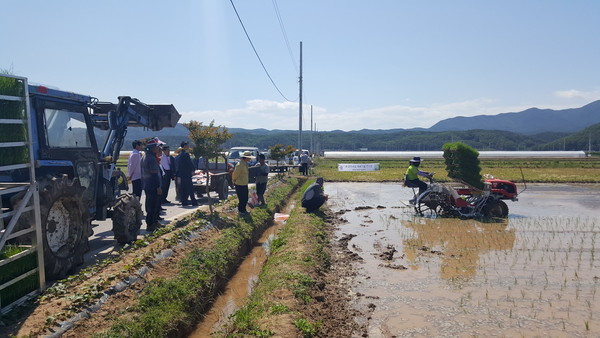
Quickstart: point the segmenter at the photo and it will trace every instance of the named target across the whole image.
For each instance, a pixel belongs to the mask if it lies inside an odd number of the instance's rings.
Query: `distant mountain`
[[[532,150],[590,150],[597,151],[600,147],[600,123],[590,126],[576,133],[560,138],[548,143],[532,147]]]
[[[527,150],[531,149],[546,150],[586,150],[589,138],[600,134],[600,126],[585,130],[580,134],[570,135],[589,126],[600,123],[600,100],[579,108],[557,110],[532,108],[518,113],[505,113],[492,116],[456,117],[441,121],[429,129],[422,128],[377,130],[365,129],[346,132],[339,130],[318,132],[313,134],[314,146],[319,149],[338,150],[357,150],[366,148],[370,150],[439,150],[444,143],[455,141],[461,141],[479,150]],[[297,145],[298,137],[298,130],[277,130],[228,128],[233,137],[222,147],[227,148],[235,146],[255,146],[263,150],[274,144]],[[130,150],[132,141],[156,136],[168,144],[174,149],[184,140],[189,141],[187,128],[179,124],[174,128],[166,128],[157,132],[141,128],[129,128],[125,140],[123,150]],[[303,132],[303,147],[308,147],[310,143],[310,130]],[[592,146],[595,150],[600,142],[592,140]]]
[[[466,117],[460,116],[443,120],[432,126],[429,131],[453,131],[480,129],[493,130],[502,130],[529,135],[546,132],[562,132],[573,133],[581,130],[593,124],[600,123],[600,99],[580,108],[575,108],[559,110],[531,108],[520,112],[503,113],[496,115],[482,115],[470,117]]]

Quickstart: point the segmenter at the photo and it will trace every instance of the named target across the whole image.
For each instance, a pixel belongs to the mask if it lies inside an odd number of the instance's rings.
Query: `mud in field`
[[[412,190],[396,184],[364,183],[326,183],[325,192],[330,195],[329,207],[343,220],[336,234],[338,240],[347,241],[349,250],[358,255],[357,273],[352,282],[353,306],[365,315],[355,319],[373,337],[507,337],[522,336],[583,337],[600,335],[600,300],[596,294],[600,285],[600,187],[596,185],[530,185],[518,202],[508,202],[509,218],[501,222],[485,223],[474,220],[444,219],[418,217],[405,201],[412,197]]]

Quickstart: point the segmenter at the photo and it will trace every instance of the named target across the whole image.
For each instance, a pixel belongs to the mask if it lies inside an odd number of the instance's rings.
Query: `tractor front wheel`
[[[127,193],[120,196],[119,197],[113,209],[112,218],[114,236],[118,243],[123,244],[137,240],[137,236],[139,235],[143,216],[141,204],[137,197],[132,194]]]

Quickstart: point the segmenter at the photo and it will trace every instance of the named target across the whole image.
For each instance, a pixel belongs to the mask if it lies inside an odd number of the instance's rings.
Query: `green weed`
[[[301,318],[294,321],[294,325],[300,330],[304,338],[309,338],[317,336],[319,329],[322,325],[323,324],[319,321],[315,322],[311,322],[303,318]]]

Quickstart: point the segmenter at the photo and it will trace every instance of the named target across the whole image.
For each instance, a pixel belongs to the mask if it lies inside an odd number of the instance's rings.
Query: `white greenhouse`
[[[365,159],[370,160],[383,159],[409,159],[418,156],[424,159],[443,159],[443,151],[324,151],[324,157],[328,159]],[[479,151],[479,159],[494,158],[585,158],[587,154],[583,151]]]

